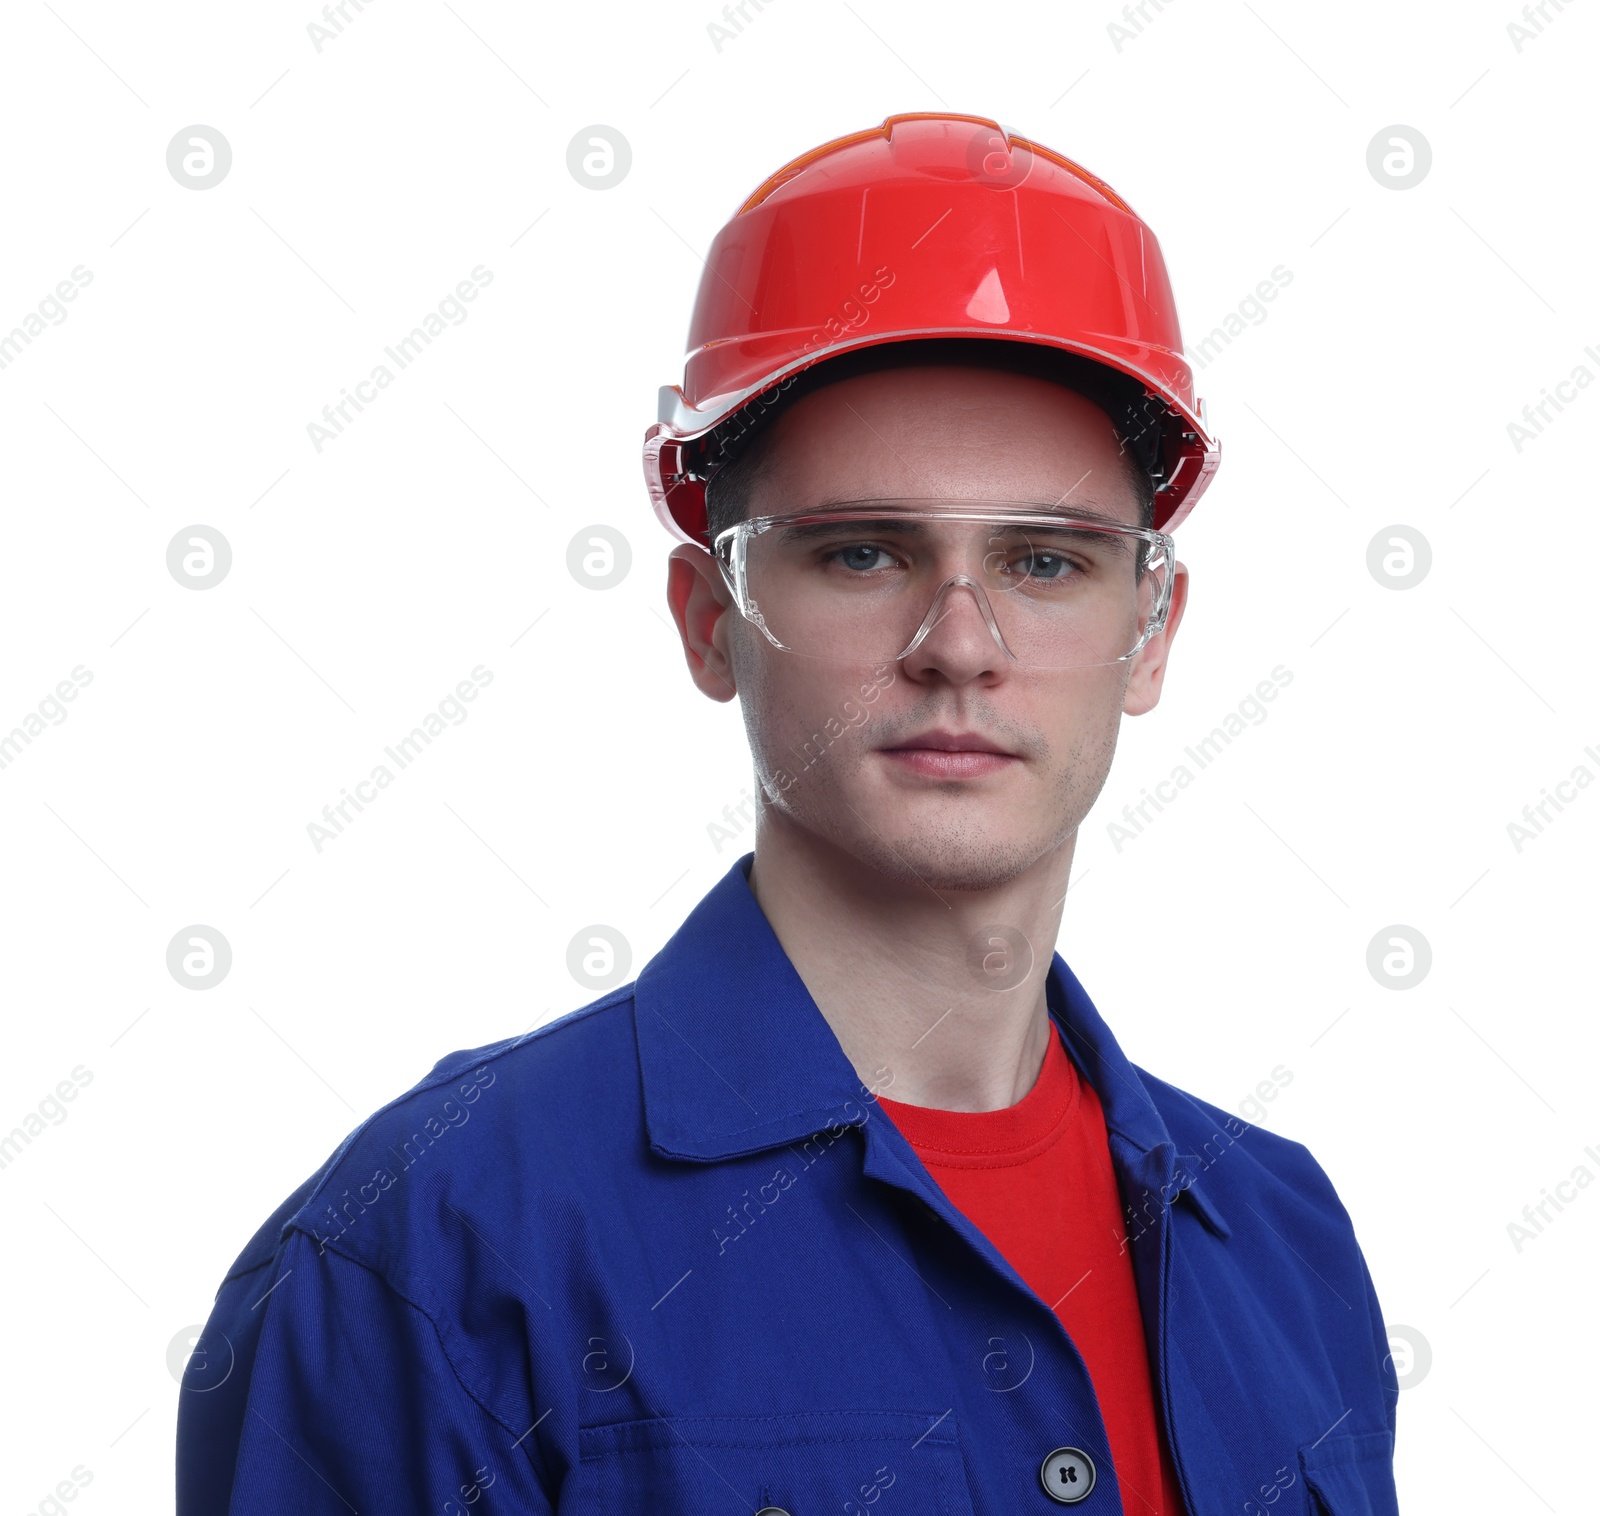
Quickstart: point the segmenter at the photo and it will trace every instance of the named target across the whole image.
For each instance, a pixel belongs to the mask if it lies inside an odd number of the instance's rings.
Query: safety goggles
[[[855,665],[877,665],[909,657],[968,596],[1005,656],[1024,668],[1059,669],[1102,666],[1128,661],[1165,625],[1171,597],[1175,542],[1163,532],[1011,501],[894,499],[847,502],[836,507],[751,518],[719,532],[712,546],[740,612],[777,648],[800,655]]]

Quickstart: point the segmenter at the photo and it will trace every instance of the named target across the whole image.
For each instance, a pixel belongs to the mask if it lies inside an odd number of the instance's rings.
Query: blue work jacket
[[[1091,1380],[1067,1330],[987,1238],[953,1207],[852,1067],[750,892],[746,854],[633,982],[524,1036],[443,1058],[414,1088],[367,1118],[259,1230],[228,1273],[183,1379],[178,1426],[178,1516],[506,1516],[554,1512],[601,1516],[1026,1516],[1075,1507],[1090,1516],[1146,1516],[1154,1501],[1120,1484]],[[1059,954],[1046,984],[1051,1022],[1103,1105],[1149,1348],[1155,1397],[1190,1516],[1396,1516],[1392,1452],[1398,1386],[1376,1297],[1346,1211],[1306,1147],[1246,1124],[1131,1065]],[[1063,1228],[1074,1224],[1074,1196],[1056,1196]]]

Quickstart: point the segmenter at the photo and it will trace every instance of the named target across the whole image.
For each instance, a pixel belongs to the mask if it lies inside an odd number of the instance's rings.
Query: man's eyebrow
[[[784,525],[782,529],[783,537],[788,540],[805,540],[816,537],[847,533],[863,517],[854,512],[840,512],[836,519]],[[927,525],[923,521],[899,519],[891,514],[882,517],[876,531],[914,534],[923,531]],[[818,507],[819,514],[826,511],[828,507]],[[870,519],[872,513],[861,513]]]

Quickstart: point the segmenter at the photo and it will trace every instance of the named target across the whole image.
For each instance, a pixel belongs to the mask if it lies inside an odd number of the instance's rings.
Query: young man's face
[[[712,558],[687,545],[673,553],[668,592],[696,682],[713,699],[740,699],[757,773],[780,824],[800,827],[888,878],[945,890],[990,889],[1014,877],[1071,838],[1101,789],[1111,762],[1121,717],[1151,708],[1159,697],[1167,646],[1183,611],[1187,573],[1177,566],[1167,627],[1128,662],[1059,669],[1021,667],[995,642],[971,593],[952,588],[936,626],[913,652],[878,673],[778,649],[740,615]],[[751,517],[819,508],[830,502],[903,497],[1028,502],[1086,511],[1138,526],[1138,505],[1113,425],[1099,406],[1059,385],[1004,371],[951,366],[892,369],[836,381],[798,400],[772,423],[767,465],[749,503]],[[940,755],[953,739],[980,739],[1000,754]]]

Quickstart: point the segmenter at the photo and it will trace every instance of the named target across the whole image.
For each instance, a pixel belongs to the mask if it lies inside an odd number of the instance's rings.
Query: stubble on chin
[[[964,701],[958,714],[944,698],[931,698],[892,713],[878,707],[861,725],[850,724],[818,754],[806,747],[816,739],[815,727],[778,695],[762,659],[738,658],[747,734],[773,821],[818,836],[888,882],[949,894],[992,890],[1010,882],[1071,839],[1102,789],[1112,761],[1120,723],[1120,690],[1109,712],[1081,711],[1082,725],[1054,744],[1031,724],[1024,727],[977,701]],[[981,728],[1022,756],[1026,764],[1025,800],[1005,815],[1005,826],[997,828],[993,800],[977,800],[963,784],[951,783],[945,804],[921,805],[872,770],[884,764],[875,751],[939,723]]]
[[[1115,731],[1095,738],[1080,734],[1060,753],[1036,741],[1030,748],[1027,802],[1008,813],[1003,834],[995,828],[994,801],[979,798],[960,782],[944,786],[944,804],[923,804],[895,786],[868,780],[871,768],[884,762],[873,755],[884,739],[867,729],[850,734],[849,752],[830,751],[831,766],[815,765],[772,796],[784,822],[820,837],[887,882],[906,887],[920,886],[942,895],[987,892],[1005,885],[1071,840],[1104,784],[1115,745]],[[1033,814],[1031,824],[1017,814],[1024,809]]]

